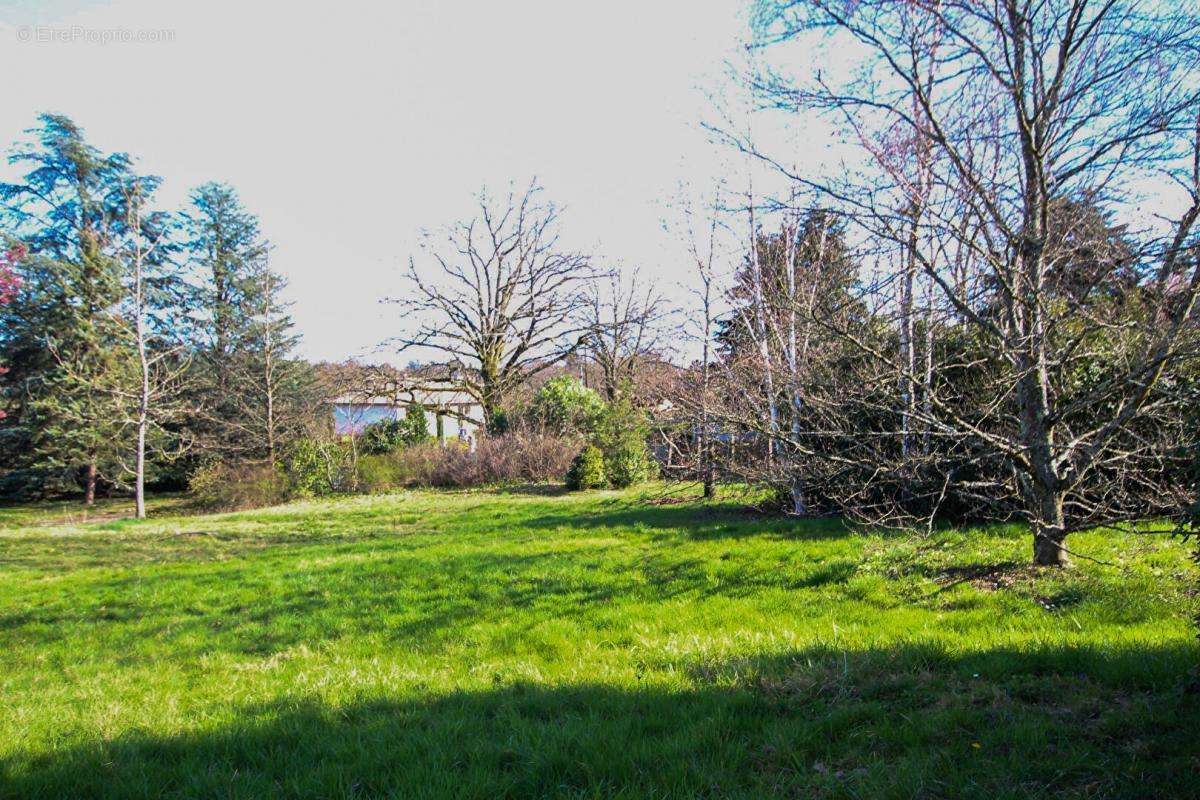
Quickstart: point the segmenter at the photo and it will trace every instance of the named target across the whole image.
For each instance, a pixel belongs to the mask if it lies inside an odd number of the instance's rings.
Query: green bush
[[[325,495],[352,489],[355,476],[352,467],[350,450],[346,444],[336,440],[320,438],[303,438],[295,441],[287,448],[282,464],[290,493],[297,496],[306,497]]]
[[[606,408],[604,402],[594,390],[586,387],[576,378],[563,375],[550,380],[538,390],[527,412],[528,417],[536,426],[558,435],[590,434]]]
[[[367,455],[379,455],[387,453],[402,446],[404,432],[406,428],[405,420],[385,420],[367,425],[358,436],[357,444],[360,452]]]
[[[657,477],[657,466],[650,453],[644,440],[640,438],[626,438],[615,444],[609,451],[604,453],[605,472],[611,486],[615,488],[625,488]]]
[[[603,454],[605,473],[609,484],[616,488],[623,488],[657,477],[657,465],[650,454],[646,441],[649,431],[648,420],[643,412],[635,408],[626,397],[609,405],[599,419],[592,440]]]
[[[428,440],[430,437],[424,407],[419,404],[412,404],[407,408],[405,416],[399,419],[385,420],[368,425],[359,435],[358,446],[361,453],[376,455],[387,453],[400,448]]]
[[[397,471],[395,462],[387,453],[362,455],[358,458],[357,467],[358,486],[360,490],[367,492],[383,492],[399,486],[401,482],[397,479]]]
[[[601,450],[594,445],[587,445],[579,453],[572,462],[566,475],[566,485],[568,489],[574,491],[603,487],[607,484],[605,465],[605,457]]]
[[[188,491],[195,503],[202,508],[215,511],[232,511],[276,505],[285,501],[288,496],[288,480],[277,466],[269,463],[235,464],[212,461],[199,466],[190,477]]]
[[[500,409],[496,409],[493,413],[491,420],[486,427],[486,433],[491,436],[502,436],[508,434],[516,427],[513,423],[513,419],[507,411]]]

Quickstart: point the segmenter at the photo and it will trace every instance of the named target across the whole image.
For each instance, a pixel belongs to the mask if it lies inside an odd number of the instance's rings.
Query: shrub
[[[355,478],[351,465],[351,454],[348,446],[336,440],[321,438],[301,438],[290,444],[284,455],[283,468],[290,493],[297,496],[307,497],[324,495],[351,489]]]
[[[486,433],[492,436],[501,436],[507,434],[516,427],[513,423],[513,419],[507,411],[500,409],[493,410],[491,421],[487,424]]]
[[[430,486],[462,487],[522,483],[537,483],[561,480],[578,445],[578,441],[540,434],[509,433],[502,436],[480,437],[473,451],[464,446],[450,446],[443,449],[428,477]]]
[[[371,492],[383,492],[404,484],[398,474],[397,464],[388,453],[361,455],[357,463],[357,470],[358,486],[362,491]]]
[[[651,456],[645,441],[640,437],[627,437],[617,442],[608,452],[604,453],[605,473],[610,484],[615,488],[625,488],[657,477],[657,465]]]
[[[197,505],[203,508],[216,511],[231,511],[275,505],[284,502],[288,495],[288,481],[276,465],[261,462],[255,463],[231,464],[215,461],[200,465],[193,473],[188,484],[188,491]]]
[[[648,421],[644,413],[634,407],[626,397],[609,405],[599,419],[592,441],[603,452],[605,472],[609,484],[617,488],[624,488],[656,477],[657,467],[647,447]]]
[[[456,488],[529,482],[536,483],[560,480],[567,469],[579,441],[543,435],[510,433],[505,435],[479,438],[474,451],[462,442],[447,442],[443,447],[435,442],[427,442],[382,455],[364,457],[359,460],[359,480],[363,487],[373,491],[382,491],[403,486],[428,486]]]
[[[401,447],[412,445],[430,439],[424,407],[418,404],[412,404],[408,408],[404,417],[399,419],[385,420],[368,425],[359,436],[358,445],[360,452],[370,455],[377,455],[390,452]]]
[[[432,486],[431,477],[439,460],[443,457],[442,448],[433,443],[427,442],[382,454],[362,456],[358,461],[358,483],[360,489],[370,492],[383,492],[406,486]]]
[[[566,476],[566,485],[569,490],[575,491],[601,487],[607,484],[604,455],[600,449],[594,445],[587,445],[578,454],[572,462]]]
[[[538,390],[527,413],[532,422],[537,426],[559,435],[584,434],[591,433],[605,408],[604,400],[593,390],[586,387],[576,378],[564,375],[551,379]]]
[[[385,420],[367,425],[358,435],[357,445],[361,453],[368,455],[379,455],[387,453],[401,446],[405,424],[403,420]]]

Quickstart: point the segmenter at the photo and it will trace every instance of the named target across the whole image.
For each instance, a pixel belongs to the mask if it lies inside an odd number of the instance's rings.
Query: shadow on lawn
[[[169,736],[140,731],[0,762],[0,796],[17,798],[284,797],[797,797],[1193,797],[1200,760],[1193,735],[1200,722],[1200,702],[1176,689],[1196,655],[1194,646],[1117,654],[1089,650],[989,651],[954,658],[935,648],[913,645],[890,649],[844,652],[821,647],[771,658],[679,665],[690,686],[667,690],[648,683],[629,688],[595,684],[552,686],[524,683],[403,700],[376,696],[333,706],[309,696],[240,708],[227,726]]]
[[[604,528],[646,530],[675,534],[698,540],[772,536],[778,538],[812,539],[841,538],[853,535],[853,531],[841,520],[832,518],[798,519],[764,514],[745,507],[732,504],[716,506],[668,505],[631,507],[614,503],[612,508],[580,513],[559,513],[540,516],[523,521],[523,525],[533,529]]]
[[[551,497],[561,496],[568,493],[564,483],[524,483],[522,484],[508,484],[489,488],[482,490],[487,494],[500,496],[509,495],[521,495]]]

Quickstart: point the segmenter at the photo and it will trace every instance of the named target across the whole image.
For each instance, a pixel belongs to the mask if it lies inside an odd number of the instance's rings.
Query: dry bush
[[[218,461],[213,461],[197,469],[189,481],[189,493],[197,507],[213,511],[234,511],[276,505],[288,499],[288,480],[279,468],[269,463],[251,463],[229,464]]]
[[[579,440],[532,433],[512,433],[499,436],[481,438],[473,451],[463,444],[454,441],[443,446],[435,442],[422,443],[387,454],[359,458],[359,480],[362,487],[371,491],[382,491],[403,486],[426,486],[456,488],[504,484],[552,482],[562,480],[580,444]]]

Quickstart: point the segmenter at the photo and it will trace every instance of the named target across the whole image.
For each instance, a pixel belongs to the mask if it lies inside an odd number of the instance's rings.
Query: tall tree
[[[193,343],[196,350],[195,418],[190,422],[200,453],[221,458],[264,456],[265,440],[253,436],[243,416],[247,407],[258,407],[250,395],[258,393],[247,377],[257,371],[245,362],[258,337],[258,317],[264,291],[273,287],[262,279],[261,271],[268,249],[256,217],[243,206],[232,186],[209,182],[192,191],[188,209],[182,214],[183,246],[195,290]]]
[[[302,432],[313,417],[315,383],[308,365],[296,360],[292,352],[300,341],[282,294],[287,285],[285,279],[270,268],[269,258],[265,255],[254,262],[248,276],[246,315],[247,325],[244,349],[235,374],[235,395],[239,405],[237,417],[247,439],[259,443],[258,452],[273,463],[279,458],[281,445]]]
[[[901,330],[914,316],[906,310],[907,257],[975,351],[973,377],[985,402],[967,407],[955,387],[936,381],[917,405],[908,390],[918,384],[909,348],[916,335],[902,332],[903,391],[893,407],[906,421],[893,433],[907,442],[910,420],[935,432],[943,443],[1005,467],[993,473],[988,491],[1012,499],[1010,509],[1031,524],[1035,564],[1067,564],[1066,536],[1072,530],[1156,511],[1156,499],[1106,489],[1135,483],[1146,460],[1164,458],[1163,438],[1130,435],[1130,431],[1174,429],[1181,414],[1179,395],[1171,391],[1171,376],[1197,352],[1197,223],[1200,207],[1200,14],[1188,4],[1074,0],[925,1],[786,0],[763,5],[758,23],[763,46],[816,42],[822,33],[862,54],[861,69],[841,76],[764,74],[755,79],[760,94],[776,109],[831,112],[862,150],[867,165],[830,179],[798,174],[782,160],[753,150],[783,173],[834,203],[878,254],[901,253],[899,260],[882,254],[874,308],[898,309]],[[1134,260],[1102,258],[1078,288],[1065,292],[1059,264],[1077,249],[1085,227],[1056,225],[1056,210],[1084,198],[1110,213],[1125,210],[1151,180],[1176,188],[1179,202],[1167,225],[1147,225],[1128,235]],[[923,178],[918,187],[899,165],[907,149],[889,146],[896,141],[920,143]],[[895,351],[857,338],[863,358],[895,368]],[[1119,305],[1098,301],[1101,286],[1119,286],[1118,273],[1136,275]]]
[[[718,182],[714,188],[712,202],[698,214],[690,202],[685,201],[682,207],[685,245],[696,272],[699,285],[694,291],[700,319],[691,333],[700,343],[700,362],[690,371],[683,387],[684,406],[694,420],[691,437],[695,467],[699,474],[705,499],[716,497],[716,473],[712,403],[712,356],[717,314],[718,294],[716,284],[721,201],[723,185]],[[696,228],[702,224],[703,235]]]
[[[727,426],[753,433],[769,450],[771,459],[753,459],[729,466],[749,479],[768,482],[789,493],[792,513],[803,514],[811,511],[804,484],[810,484],[816,497],[829,498],[828,484],[835,480],[831,474],[822,481],[820,465],[814,462],[817,432],[828,436],[828,422],[819,419],[825,389],[819,386],[823,374],[841,355],[829,328],[862,324],[862,310],[852,299],[861,266],[848,249],[844,223],[827,210],[788,208],[776,233],[759,233],[735,275],[727,297],[730,312],[720,323],[717,339],[721,349],[719,366],[725,401],[716,413]]]
[[[81,129],[65,116],[43,114],[32,144],[16,147],[9,161],[26,169],[21,182],[0,185],[0,218],[29,247],[31,256],[21,261],[22,278],[28,289],[10,313],[11,372],[6,378],[10,394],[21,395],[13,422],[26,430],[27,453],[36,454],[41,462],[70,469],[78,465],[83,472],[85,503],[93,503],[98,480],[113,462],[114,444],[111,399],[87,388],[113,372],[115,326],[109,312],[122,296],[115,246],[127,223],[123,190],[130,180],[130,162],[125,154],[104,154],[86,142]]]
[[[147,471],[147,453],[153,436],[163,443],[159,452],[173,446],[178,452],[183,449],[177,437],[167,436],[165,426],[182,417],[181,397],[189,364],[182,355],[180,315],[181,277],[176,263],[170,259],[169,220],[165,213],[146,211],[146,204],[158,184],[154,179],[139,179],[126,188],[128,222],[126,238],[122,248],[125,294],[121,310],[127,340],[135,355],[132,386],[117,389],[125,411],[125,422],[133,431],[134,446],[133,473],[136,517],[146,517],[145,491]]]
[[[493,427],[502,408],[516,390],[534,374],[561,360],[578,347],[585,328],[576,314],[583,303],[582,289],[592,273],[588,257],[561,248],[558,239],[558,211],[553,204],[540,201],[541,189],[534,182],[523,192],[498,201],[482,192],[478,199],[479,215],[446,229],[441,235],[427,235],[424,250],[429,262],[419,269],[414,258],[409,265],[410,295],[394,300],[404,314],[408,329],[394,339],[403,348],[425,348],[467,368],[460,384],[481,404],[488,428]]]

